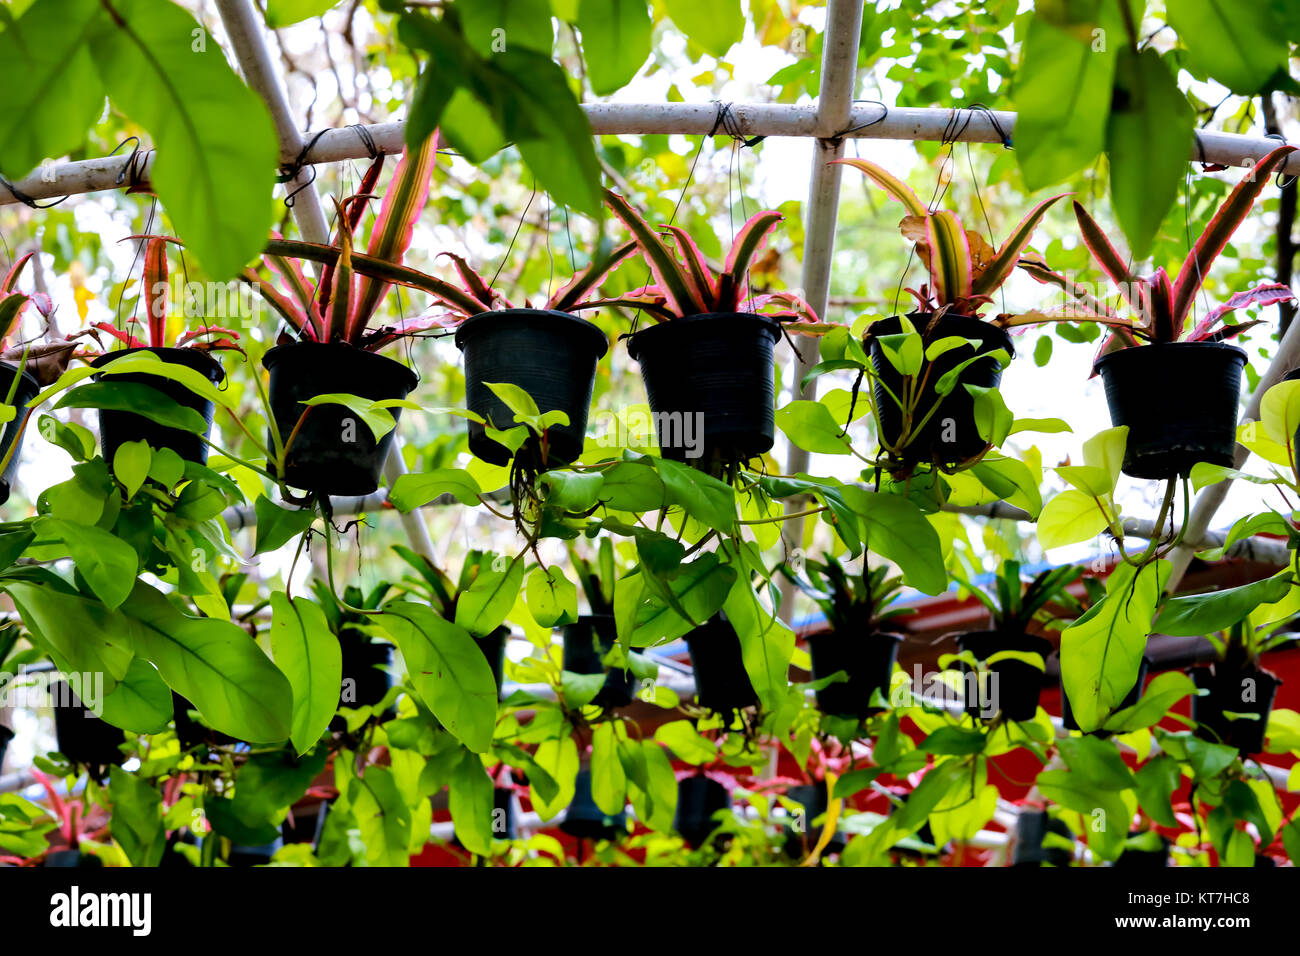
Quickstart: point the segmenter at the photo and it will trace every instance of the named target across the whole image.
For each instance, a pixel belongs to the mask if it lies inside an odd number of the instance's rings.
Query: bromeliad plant
[[[888,566],[864,567],[860,574],[850,573],[834,556],[826,555],[823,561],[805,560],[804,565],[806,576],[801,576],[786,562],[778,570],[818,606],[831,629],[847,638],[857,635],[867,635],[881,630],[887,621],[914,613],[915,609],[895,605],[905,586],[901,575],[890,575]]]

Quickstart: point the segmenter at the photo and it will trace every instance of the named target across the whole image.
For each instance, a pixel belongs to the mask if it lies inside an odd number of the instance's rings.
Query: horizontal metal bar
[[[866,104],[855,104],[846,128],[830,129],[814,105],[724,104],[712,103],[600,104],[583,105],[595,135],[673,134],[802,137],[825,139],[854,138],[923,141],[955,141],[993,143],[1012,141],[1016,113],[1001,111],[905,108]],[[19,191],[36,200],[122,188],[133,179],[147,183],[155,156],[151,151],[135,164],[136,177],[127,176],[130,159],[119,155],[65,163],[49,163],[14,183]],[[1254,163],[1280,144],[1276,139],[1202,130],[1188,160],[1243,167]],[[312,165],[369,158],[369,145],[357,129],[348,127],[305,133],[304,140],[313,143],[304,161]],[[377,151],[399,154],[404,148],[404,123],[390,122],[364,127]],[[1291,155],[1282,170],[1300,174],[1300,156]],[[20,202],[14,195],[0,187],[0,205]]]

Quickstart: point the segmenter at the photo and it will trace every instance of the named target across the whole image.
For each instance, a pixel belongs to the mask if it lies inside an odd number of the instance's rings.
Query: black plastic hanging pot
[[[0,460],[13,449],[12,455],[0,476],[0,505],[8,500],[20,458],[23,434],[24,414],[23,407],[39,393],[39,384],[32,375],[23,371],[14,392],[12,403],[17,411],[14,418],[4,425],[3,431],[0,435]],[[13,386],[14,378],[20,374],[17,367],[7,362],[0,362],[0,402],[4,402],[9,396],[9,389]]]
[[[1115,867],[1144,868],[1164,868],[1169,866],[1169,855],[1170,839],[1157,833],[1159,844],[1158,849],[1141,849],[1130,847],[1125,848],[1111,865]],[[1143,831],[1130,831],[1128,837],[1133,838],[1143,835]]]
[[[818,706],[825,714],[864,719],[882,710],[869,704],[876,689],[888,700],[891,680],[899,645],[903,639],[901,635],[879,632],[862,636],[832,631],[808,636],[813,680],[819,680],[840,671],[846,671],[847,681],[830,684],[816,692]]]
[[[815,846],[821,837],[823,823],[818,821],[828,810],[828,794],[825,780],[811,784],[799,785],[787,789],[783,796],[803,806],[804,810],[800,824],[801,830],[792,825],[787,825],[785,829],[785,850],[788,855],[794,857],[806,856]],[[846,839],[838,828],[825,848],[823,853],[838,853],[846,847]]]
[[[14,733],[10,728],[0,725],[0,773],[3,769],[5,756],[8,744],[15,737]]]
[[[231,867],[245,867],[262,866],[270,864],[273,857],[284,845],[284,838],[277,837],[274,841],[261,845],[249,845],[231,844],[226,863]]]
[[[976,718],[990,719],[997,710],[1005,720],[1018,721],[1032,720],[1036,716],[1039,698],[1044,680],[1044,672],[1031,664],[1017,659],[1003,659],[991,664],[979,678],[969,677],[963,682],[967,713]],[[1037,636],[996,631],[979,631],[960,635],[957,639],[959,650],[971,652],[977,660],[984,661],[1003,650],[1039,654],[1045,661],[1053,648],[1049,641]],[[968,665],[960,664],[962,672],[971,673]]]
[[[190,716],[190,711],[195,709],[190,701],[174,691],[172,695],[175,728],[179,742],[186,749],[202,744],[221,746],[229,746],[239,742],[233,737],[209,727]]]
[[[503,688],[505,653],[510,635],[509,626],[503,625],[484,636],[472,638],[482,652],[490,665],[499,696]]]
[[[103,862],[98,856],[73,849],[66,849],[49,852],[42,866],[58,868],[103,868]]]
[[[1188,475],[1193,464],[1202,462],[1231,467],[1234,463],[1241,375],[1247,356],[1241,348],[1221,343],[1198,342],[1194,343],[1157,343],[1126,348],[1101,357],[1093,366],[1103,381],[1112,424],[1129,428],[1122,472],[1132,477],[1159,480]]]
[[[343,693],[340,698],[340,706],[354,708],[378,705],[384,698],[392,687],[392,676],[385,668],[392,666],[393,645],[369,639],[368,635],[354,628],[345,627],[340,629],[338,637],[342,661]],[[329,727],[332,731],[346,732],[347,720],[336,714]],[[383,714],[385,720],[397,715],[394,707]]]
[[[700,706],[722,713],[745,708],[758,703],[758,698],[744,665],[740,640],[724,613],[720,612],[702,626],[691,631],[685,637],[689,649],[696,686],[696,697]]]
[[[526,391],[542,413],[558,410],[567,414],[570,424],[553,426],[547,430],[548,463],[571,463],[582,454],[597,364],[609,347],[605,334],[592,323],[566,312],[526,309],[513,309],[479,314],[463,322],[456,331],[455,342],[464,354],[467,406],[501,431],[516,426],[513,412],[486,384],[510,383]],[[468,421],[470,451],[491,464],[504,465],[510,461],[510,451],[486,436],[484,424]]]
[[[335,404],[307,406],[300,403],[321,394],[339,393],[350,394],[374,401],[405,398],[419,383],[415,372],[395,360],[345,344],[305,342],[278,346],[266,352],[262,363],[269,371],[269,401],[282,440],[289,444],[291,434],[298,428],[287,450],[283,479],[291,486],[325,495],[356,496],[368,495],[378,489],[381,473],[396,427],[377,441],[368,427],[347,407]],[[401,408],[388,409],[395,420],[400,419]]]
[[[159,392],[179,405],[197,411],[207,424],[202,436],[185,430],[163,426],[137,413],[117,410],[101,409],[99,413],[101,446],[104,457],[111,467],[117,449],[124,443],[143,440],[156,449],[166,448],[176,452],[183,460],[205,464],[208,456],[208,447],[202,439],[209,437],[214,411],[214,403],[201,397],[179,382],[162,376],[140,373],[127,373],[100,379],[112,383],[141,384]],[[197,371],[214,384],[220,384],[226,376],[220,364],[205,351],[189,348],[150,347],[124,349],[103,354],[90,363],[93,367],[102,368],[126,356],[148,351],[167,363],[181,366]]]
[[[1043,845],[1049,832],[1072,842],[1073,834],[1065,822],[1048,814],[1044,809],[1024,808],[1017,814],[1016,835],[1011,866],[1040,866],[1045,864],[1057,867],[1068,867],[1073,860],[1073,852],[1062,847]]]
[[[579,839],[612,839],[626,833],[627,818],[624,809],[613,815],[606,814],[596,804],[592,795],[590,769],[582,768],[576,776],[574,796],[559,826],[564,833]]]
[[[957,374],[957,382],[948,394],[940,397],[935,389],[941,377],[974,356],[1004,350],[1013,358],[1016,351],[1007,332],[977,317],[946,314],[935,323],[935,328],[927,334],[930,315],[912,314],[907,317],[922,336],[925,347],[944,338],[957,337],[979,341],[979,346],[964,345],[950,350],[923,365],[911,435],[906,446],[898,451],[904,462],[954,464],[978,456],[988,444],[979,434],[974,415],[974,399],[963,386],[998,387],[1003,369],[994,357],[973,361]],[[879,418],[882,442],[897,447],[903,435],[903,411],[889,393],[904,401],[904,377],[892,366],[876,338],[903,332],[900,318],[890,317],[871,324],[866,339],[877,380],[874,391]],[[915,428],[932,408],[933,412],[919,430]]]
[[[608,668],[603,664],[603,658],[613,647],[617,639],[615,620],[612,615],[583,615],[577,621],[562,628],[563,649],[562,670],[585,675],[607,673],[605,683],[591,703],[605,709],[627,706],[633,698],[637,680],[630,669]]]
[[[1211,666],[1193,668],[1190,673],[1197,687],[1210,693],[1192,698],[1191,716],[1200,726],[1196,734],[1205,739],[1233,746],[1244,754],[1260,753],[1264,747],[1269,714],[1281,679],[1270,672],[1259,668],[1226,668],[1217,663]]]
[[[678,783],[676,808],[673,827],[693,849],[706,843],[710,835],[721,825],[715,817],[720,811],[730,811],[732,804],[730,793],[725,785],[705,775],[696,775],[682,778]]]
[[[1150,661],[1144,656],[1140,663],[1136,683],[1123,700],[1111,712],[1116,712],[1135,705],[1140,698],[1144,688],[1149,669]],[[1068,697],[1062,682],[1061,687],[1061,716],[1064,729],[1071,730],[1080,730],[1074,718]],[[1089,734],[1103,734],[1101,730],[1093,730]]]
[[[51,686],[56,735],[59,752],[70,761],[83,766],[97,779],[103,779],[109,766],[121,766],[127,757],[120,748],[127,738],[122,730],[89,713],[83,702],[66,682],[59,681]]]
[[[739,463],[764,454],[774,442],[774,347],[782,332],[776,319],[750,313],[709,313],[680,317],[644,328],[628,337],[628,354],[639,362],[662,456],[675,461]]]

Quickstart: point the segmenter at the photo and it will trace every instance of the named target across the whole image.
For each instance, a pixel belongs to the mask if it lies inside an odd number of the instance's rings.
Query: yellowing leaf
[[[1040,545],[1044,550],[1085,541],[1098,535],[1107,528],[1107,520],[1092,497],[1074,489],[1066,489],[1048,501],[1038,519],[1037,532]]]

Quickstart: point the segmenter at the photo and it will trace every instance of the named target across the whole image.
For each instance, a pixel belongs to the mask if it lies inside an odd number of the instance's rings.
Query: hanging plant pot
[[[1103,380],[1112,425],[1129,427],[1123,472],[1134,478],[1163,480],[1188,475],[1194,463],[1204,462],[1231,467],[1234,462],[1241,375],[1247,353],[1237,347],[1221,343],[1198,342],[1194,343],[1158,343],[1126,348],[1099,358],[1093,367]]]
[[[1114,712],[1136,705],[1142,694],[1151,662],[1144,656],[1140,662],[1136,683],[1123,700],[1114,708]],[[1061,687],[1061,716],[1064,729],[1077,731],[1079,728],[1074,718],[1069,700],[1062,682]],[[1100,730],[1089,731],[1090,734],[1109,735]]]
[[[749,707],[758,703],[758,698],[744,665],[740,642],[735,630],[721,611],[702,626],[693,630],[686,635],[696,686],[696,697],[700,706],[724,713]]]
[[[1005,350],[1012,358],[1016,353],[1009,334],[978,317],[944,314],[929,334],[925,331],[930,322],[929,315],[911,314],[909,318],[927,346],[949,336],[979,341],[978,347],[966,345],[951,349],[923,365],[911,437],[899,455],[907,463],[952,465],[978,456],[988,444],[980,435],[975,421],[974,399],[964,386],[998,387],[1003,369],[994,357],[973,361],[957,374],[955,387],[945,396],[939,396],[935,389],[940,379],[974,356]],[[903,411],[889,393],[903,400],[904,377],[893,367],[876,339],[903,332],[900,318],[892,317],[872,323],[866,338],[877,380],[874,391],[879,418],[882,443],[897,446],[903,435]],[[919,431],[914,428],[932,407],[934,411]]]
[[[678,780],[676,808],[673,827],[693,849],[706,843],[709,837],[721,824],[714,816],[721,811],[729,811],[732,806],[730,793],[725,785],[705,775],[693,775]]]
[[[183,748],[189,749],[200,744],[206,744],[218,746],[230,746],[239,742],[235,738],[207,726],[191,716],[189,712],[195,709],[191,702],[173,690],[172,697],[175,727],[178,739]]]
[[[98,856],[73,849],[63,849],[48,853],[44,862],[44,867],[68,868],[103,868],[103,862]]]
[[[967,713],[976,718],[991,719],[997,711],[1005,720],[1018,721],[1032,720],[1036,714],[1045,673],[1031,664],[1017,659],[1002,659],[991,664],[978,678],[968,677],[964,682]],[[981,663],[999,652],[1008,651],[1039,654],[1045,661],[1053,648],[1047,639],[1026,634],[1010,634],[997,631],[979,631],[960,635],[957,639],[959,650],[971,652]],[[962,663],[961,670],[969,674],[970,668]]]
[[[1169,866],[1169,855],[1170,839],[1153,831],[1130,831],[1128,835],[1130,839],[1146,836],[1154,845],[1149,848],[1126,847],[1111,865],[1115,867],[1146,868],[1164,868]]]
[[[0,725],[0,773],[3,769],[5,756],[8,744],[15,737],[14,733],[10,728]]]
[[[66,682],[58,680],[51,688],[58,749],[68,760],[86,767],[93,777],[101,780],[105,777],[109,766],[121,766],[127,758],[120,748],[127,738],[122,730],[87,712],[87,708]]]
[[[392,687],[392,675],[385,669],[392,666],[392,645],[370,639],[368,635],[354,628],[346,627],[341,629],[338,636],[342,660],[342,691],[339,706],[356,708],[379,705]],[[331,722],[330,729],[337,732],[347,732],[347,720],[337,714]],[[380,717],[385,721],[396,715],[395,708],[391,708]]]
[[[376,441],[368,427],[346,406],[331,404],[310,407],[300,403],[319,395],[335,393],[353,394],[372,401],[405,398],[419,382],[415,372],[395,360],[343,344],[306,342],[277,346],[266,353],[262,363],[269,371],[269,400],[278,430],[286,444],[297,427],[286,453],[283,479],[288,485],[326,495],[361,496],[375,492],[396,428]],[[401,408],[390,408],[395,421],[400,419]]]
[[[227,860],[228,865],[232,867],[247,867],[269,865],[274,855],[285,845],[282,838],[277,837],[274,841],[261,845],[249,845],[231,844]]]
[[[564,833],[579,839],[612,839],[625,835],[627,828],[627,819],[625,810],[613,815],[606,814],[596,804],[592,796],[590,769],[582,768],[576,776],[574,796],[559,827]]]
[[[1252,667],[1232,668],[1217,663],[1213,666],[1193,668],[1190,673],[1198,689],[1207,690],[1209,694],[1192,697],[1191,718],[1202,726],[1196,731],[1201,738],[1233,746],[1245,755],[1263,751],[1269,715],[1281,679],[1267,670]]]
[[[504,676],[505,651],[510,635],[509,626],[503,625],[486,635],[472,638],[483,653],[491,668],[499,697],[503,688]]]
[[[775,386],[773,350],[782,333],[777,320],[751,313],[710,313],[676,318],[644,328],[628,337],[628,354],[639,362],[662,456],[675,461],[737,463],[762,455],[773,446]]]
[[[156,449],[168,448],[185,460],[204,465],[208,456],[208,447],[202,439],[210,434],[215,404],[193,392],[180,382],[158,375],[129,373],[107,377],[108,382],[145,385],[159,392],[179,405],[197,411],[208,425],[201,436],[185,430],[160,425],[142,415],[127,411],[103,409],[99,412],[101,446],[104,458],[111,465],[118,447],[124,443],[143,440]],[[206,352],[190,348],[149,347],[128,349],[102,354],[91,363],[92,367],[102,368],[126,356],[146,352],[154,354],[168,364],[183,366],[198,372],[214,384],[220,384],[226,377],[221,365]]]
[[[39,391],[39,384],[33,376],[23,371],[13,394],[13,404],[16,410],[15,417],[5,424],[0,437],[0,460],[13,449],[12,456],[0,476],[0,505],[8,500],[17,470],[21,452],[24,413],[21,407],[34,398]],[[20,375],[18,367],[7,362],[0,362],[0,403],[7,398],[15,377]]]
[[[607,673],[604,685],[591,703],[606,709],[627,706],[632,701],[637,680],[630,669],[606,668],[602,659],[613,647],[617,639],[615,620],[612,615],[582,615],[577,621],[562,628],[563,650],[562,669],[577,674],[594,674]]]
[[[828,811],[828,795],[825,780],[814,783],[789,787],[783,796],[803,806],[802,821],[797,825],[786,825],[785,850],[788,856],[805,857],[820,840],[823,825],[817,821]],[[840,852],[846,847],[846,839],[838,828],[823,851],[827,854]]]
[[[831,684],[816,692],[818,705],[824,714],[864,719],[882,710],[869,704],[876,689],[888,700],[891,680],[899,645],[903,639],[901,635],[881,632],[860,636],[829,631],[809,636],[808,641],[811,654],[813,680],[819,680],[840,671],[846,672],[849,680]]]
[[[512,383],[527,392],[542,413],[558,410],[567,414],[570,424],[553,426],[547,430],[547,462],[571,463],[582,454],[597,362],[608,350],[608,340],[596,325],[565,312],[527,309],[512,309],[479,314],[463,322],[456,331],[455,342],[464,354],[467,407],[501,431],[515,426],[514,414],[486,383]],[[480,459],[502,466],[510,462],[510,451],[486,436],[484,424],[468,421],[470,451]]]
[[[1073,852],[1061,846],[1044,846],[1048,834],[1054,834],[1072,843],[1074,838],[1067,824],[1041,809],[1025,808],[1017,814],[1016,835],[1012,861],[1012,866],[1035,866],[1050,865],[1056,867],[1068,867],[1074,859]]]

